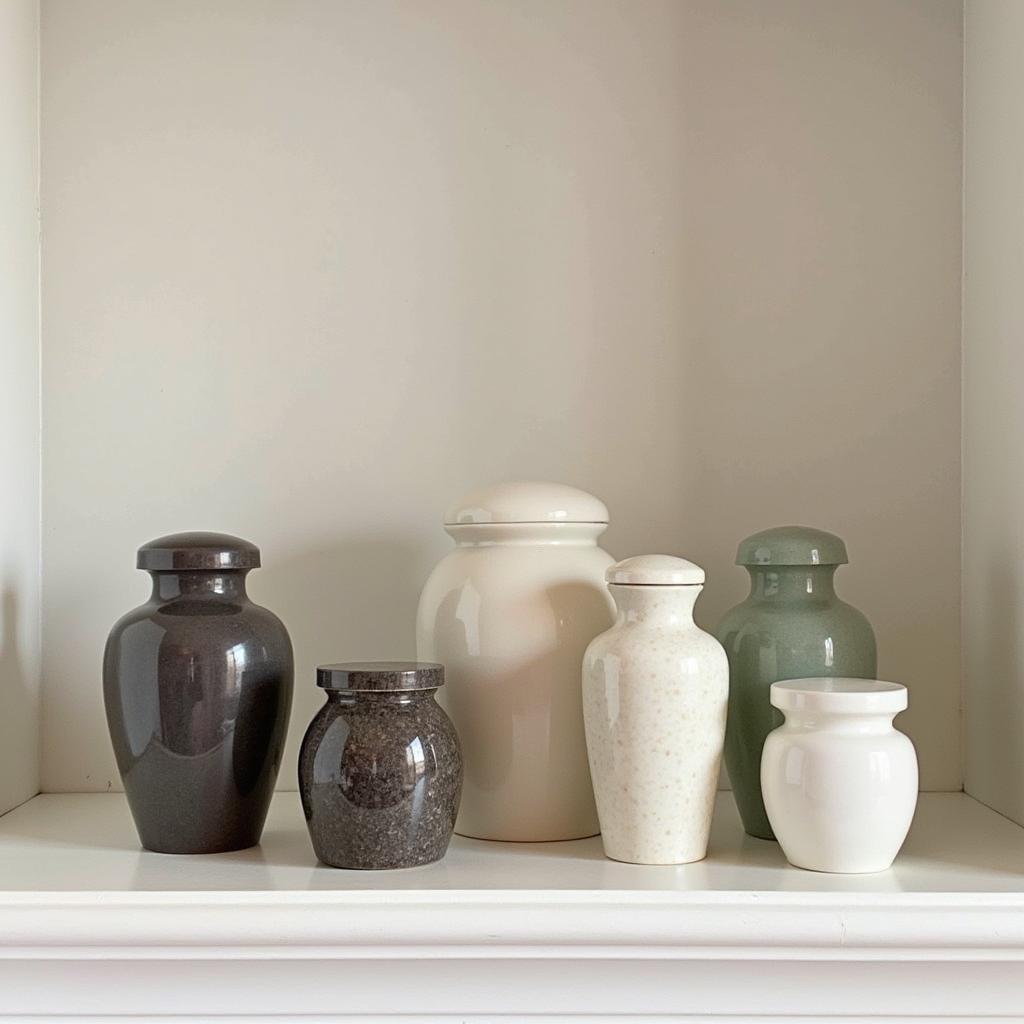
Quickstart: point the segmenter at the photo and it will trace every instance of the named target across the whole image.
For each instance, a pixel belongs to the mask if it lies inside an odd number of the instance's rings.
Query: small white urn
[[[761,768],[762,791],[768,818],[789,862],[799,868],[836,873],[867,873],[889,869],[905,839],[916,808],[919,766],[911,740],[893,727],[893,718],[907,707],[907,689],[899,683],[853,678],[812,678],[775,682],[771,687],[771,703],[785,714],[785,723],[769,734],[763,749]]]
[[[614,625],[589,643],[583,662],[583,703],[588,753],[605,853],[610,859],[643,864],[674,864],[694,862],[706,856],[724,739],[728,696],[728,662],[719,641],[695,625],[692,612],[705,580],[704,570],[691,562],[665,554],[633,557],[611,566],[605,575],[618,610]]]

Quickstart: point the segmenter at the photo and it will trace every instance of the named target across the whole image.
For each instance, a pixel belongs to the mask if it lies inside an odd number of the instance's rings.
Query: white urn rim
[[[784,680],[773,683],[770,690],[770,703],[781,711],[817,712],[839,714],[896,714],[908,707],[908,692],[905,685],[890,681],[844,677],[817,677],[801,679]]]

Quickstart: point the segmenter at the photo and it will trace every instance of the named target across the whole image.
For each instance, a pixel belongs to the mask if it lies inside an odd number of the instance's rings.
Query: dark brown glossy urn
[[[246,848],[259,842],[281,760],[292,699],[293,657],[289,636],[282,622],[272,613],[247,599],[245,575],[261,564],[258,547],[237,537],[212,533],[184,533],[160,538],[139,548],[137,566],[153,575],[151,599],[118,621],[107,640],[103,666],[105,707],[116,759],[143,847],[165,853],[211,853]]]

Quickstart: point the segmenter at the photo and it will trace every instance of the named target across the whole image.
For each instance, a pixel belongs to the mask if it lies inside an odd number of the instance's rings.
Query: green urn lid
[[[833,565],[846,564],[848,560],[845,544],[841,538],[825,531],[803,526],[784,526],[770,529],[751,535],[741,542],[737,551],[736,564],[745,566],[762,565]]]

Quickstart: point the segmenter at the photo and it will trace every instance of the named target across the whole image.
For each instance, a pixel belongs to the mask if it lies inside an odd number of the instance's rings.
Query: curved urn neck
[[[694,626],[693,612],[696,601],[703,589],[703,585],[638,585],[610,584],[609,589],[618,609],[618,622],[627,624],[640,623],[673,628],[685,628]]]
[[[249,570],[180,570],[166,571],[150,571],[153,581],[152,600],[168,601],[180,598],[238,600],[247,600],[246,577]]]
[[[829,600],[835,597],[834,576],[838,565],[799,565],[795,566],[747,566],[751,584],[749,599],[768,602],[782,602],[806,600]]]

